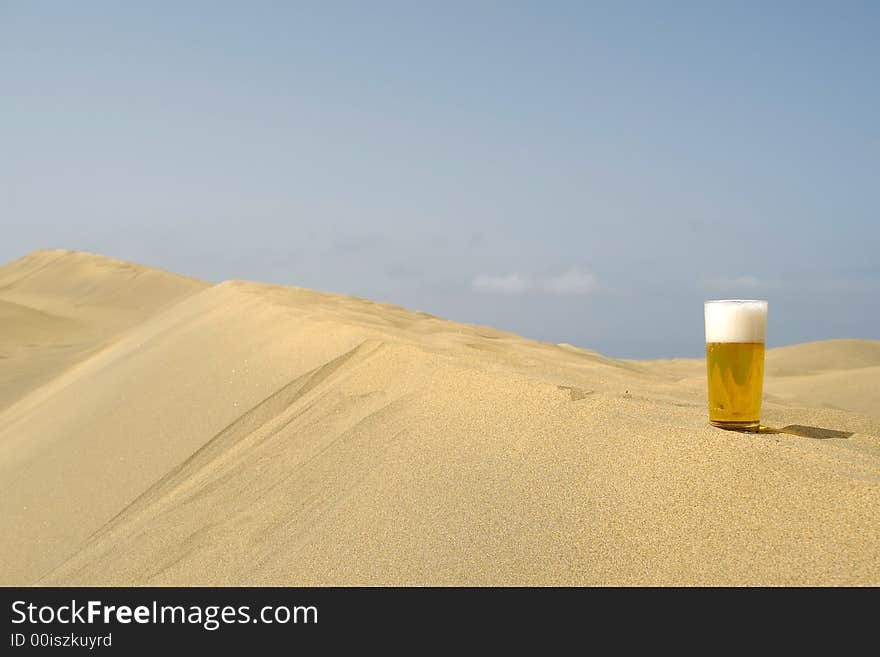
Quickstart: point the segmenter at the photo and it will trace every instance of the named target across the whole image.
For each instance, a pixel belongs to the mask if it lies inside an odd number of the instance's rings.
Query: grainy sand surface
[[[836,340],[769,350],[763,421],[780,433],[743,434],[721,431],[707,425],[703,360],[621,361],[570,346],[540,343],[485,327],[466,325],[358,298],[240,281],[211,284],[101,256],[63,251],[38,251],[0,268],[0,584],[171,585],[880,584],[880,341]]]

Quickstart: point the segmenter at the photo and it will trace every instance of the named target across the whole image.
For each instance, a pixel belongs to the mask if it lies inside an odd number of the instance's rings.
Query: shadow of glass
[[[809,438],[822,440],[833,439],[847,439],[852,436],[854,432],[848,432],[818,427],[794,424],[779,428],[770,427],[762,425],[758,428],[758,433],[780,434],[786,434]]]

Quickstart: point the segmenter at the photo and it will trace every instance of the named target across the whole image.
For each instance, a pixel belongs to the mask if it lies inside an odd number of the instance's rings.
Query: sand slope
[[[119,334],[157,312],[208,286],[205,282],[102,256],[59,250],[41,250],[0,267],[0,403],[0,410],[102,348]]]
[[[538,343],[492,329],[461,324],[351,297],[237,281],[211,286],[129,264],[142,274],[122,283],[97,255],[70,254],[94,284],[51,280],[66,258],[44,262],[38,273],[48,287],[13,278],[2,294],[0,343],[47,345],[98,323],[115,331],[101,348],[19,394],[0,414],[0,584],[743,584],[880,583],[880,421],[874,404],[880,342],[852,341],[802,345],[769,352],[768,389],[765,420],[788,433],[745,435],[707,427],[701,361],[623,362],[569,346]],[[138,317],[137,294],[169,295]],[[0,377],[27,369],[8,358],[0,360]]]

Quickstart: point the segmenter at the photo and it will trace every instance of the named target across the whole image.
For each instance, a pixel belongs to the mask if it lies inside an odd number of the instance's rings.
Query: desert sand
[[[494,329],[446,321],[427,314],[341,295],[241,281],[209,283],[101,256],[67,251],[37,251],[0,268],[0,585],[729,585],[880,584],[880,340],[835,340],[768,350],[763,422],[779,431],[747,435],[715,429],[707,424],[703,360],[621,361],[569,345],[540,343]]]

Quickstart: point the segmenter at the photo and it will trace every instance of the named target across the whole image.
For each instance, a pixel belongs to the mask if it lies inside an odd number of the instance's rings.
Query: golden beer
[[[747,300],[724,300],[705,302],[706,343],[709,419],[713,425],[728,429],[755,430],[759,428],[763,381],[767,307],[767,301]]]
[[[759,424],[761,406],[765,347],[764,343],[725,343],[706,343],[706,354],[708,384],[709,418],[712,424],[728,428],[755,429]]]

